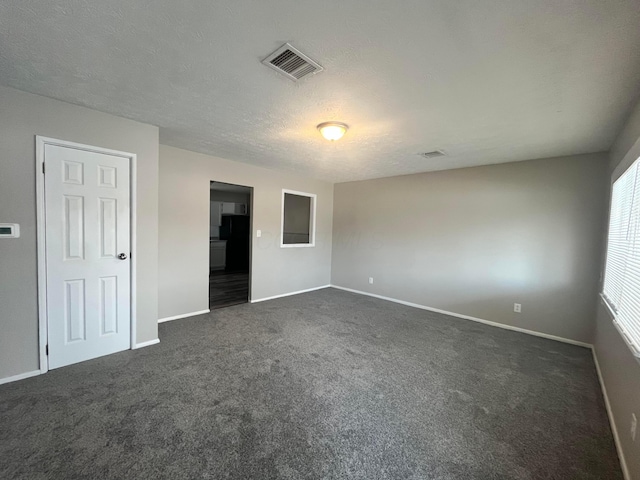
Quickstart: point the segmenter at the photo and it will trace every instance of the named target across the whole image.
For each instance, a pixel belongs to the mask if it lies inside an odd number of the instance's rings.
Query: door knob
[[[124,260],[127,259],[127,254],[123,253],[120,253],[118,256],[118,257],[120,260]]]

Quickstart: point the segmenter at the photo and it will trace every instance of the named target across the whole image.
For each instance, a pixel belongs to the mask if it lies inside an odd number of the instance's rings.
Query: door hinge
[[[45,164],[43,161],[42,166],[42,172],[44,175],[45,171]]]
[[[48,343],[45,348],[46,354],[48,357],[49,353],[49,348]]]

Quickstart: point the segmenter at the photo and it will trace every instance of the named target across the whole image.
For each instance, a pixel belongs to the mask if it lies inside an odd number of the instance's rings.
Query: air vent
[[[441,157],[446,155],[443,151],[439,150],[434,150],[436,151],[422,152],[417,155],[419,155],[427,159],[431,159]]]
[[[303,78],[317,73],[323,71],[323,67],[287,43],[286,43],[262,61],[262,63],[284,75],[293,81],[297,81]]]

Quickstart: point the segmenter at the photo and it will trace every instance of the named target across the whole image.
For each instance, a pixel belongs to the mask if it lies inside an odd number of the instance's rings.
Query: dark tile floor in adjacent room
[[[229,272],[222,270],[210,272],[210,309],[214,309],[221,308],[248,302],[249,290],[249,272]]]
[[[591,353],[586,349],[332,289],[326,289],[306,294],[215,310],[209,314],[161,324],[159,345],[100,358],[0,387],[0,478],[7,479],[302,479],[618,479],[622,477]]]

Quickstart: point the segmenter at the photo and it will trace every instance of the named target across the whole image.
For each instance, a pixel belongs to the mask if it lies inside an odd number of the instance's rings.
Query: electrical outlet
[[[374,283],[374,279],[373,277],[369,277],[368,282],[369,280],[369,284],[373,284]]]
[[[631,426],[630,430],[632,439],[632,441],[635,441],[636,437],[637,429],[637,418],[635,414],[633,412],[632,415]]]
[[[521,313],[521,304],[517,303],[514,303],[514,312],[519,313]]]

